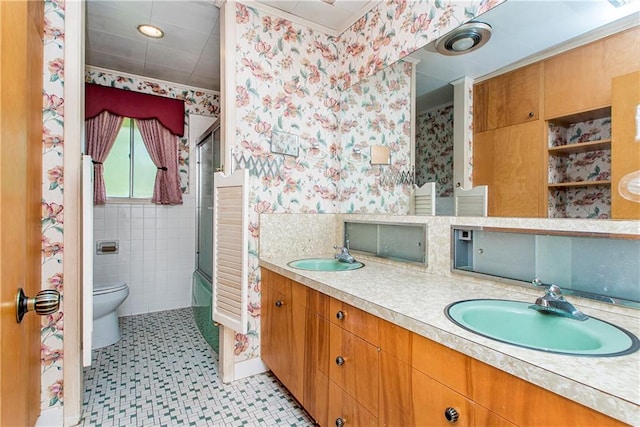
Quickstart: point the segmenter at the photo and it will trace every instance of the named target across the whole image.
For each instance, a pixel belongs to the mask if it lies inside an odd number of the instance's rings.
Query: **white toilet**
[[[93,320],[92,349],[96,349],[108,346],[119,341],[121,336],[118,320],[117,310],[127,297],[129,293],[129,289],[127,283],[123,282],[116,282],[114,283],[106,283],[94,284],[93,297]]]

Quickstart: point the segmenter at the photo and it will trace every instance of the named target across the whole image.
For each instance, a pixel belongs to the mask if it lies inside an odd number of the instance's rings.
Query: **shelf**
[[[553,188],[557,188],[559,189],[567,187],[579,187],[602,186],[610,186],[611,182],[610,180],[601,180],[597,181],[582,181],[576,182],[554,183],[548,183],[548,188],[552,189]]]
[[[611,117],[611,106],[607,106],[593,110],[589,110],[568,115],[567,116],[546,118],[548,122],[557,125],[561,126],[566,127],[572,124],[577,123],[609,117]]]
[[[548,148],[549,155],[558,156],[566,156],[577,153],[583,153],[593,151],[603,150],[611,148],[611,139],[606,139],[590,142],[578,143]]]

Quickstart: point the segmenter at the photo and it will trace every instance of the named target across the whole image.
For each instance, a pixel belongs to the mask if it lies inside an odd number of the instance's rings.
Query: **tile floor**
[[[313,426],[313,422],[271,373],[261,374],[226,385],[220,382],[217,375],[217,363],[209,347],[200,334],[194,322],[191,307],[121,318],[122,340],[117,344],[94,351],[92,365],[84,370],[83,426]]]

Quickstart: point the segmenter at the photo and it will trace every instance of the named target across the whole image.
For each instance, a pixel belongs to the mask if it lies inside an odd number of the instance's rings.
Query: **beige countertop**
[[[485,284],[475,283],[464,278],[438,276],[416,269],[364,259],[365,267],[357,270],[338,272],[321,272],[293,269],[286,264],[295,259],[291,257],[260,258],[260,265],[314,289],[442,344],[537,385],[630,424],[640,426],[640,350],[630,355],[614,357],[581,357],[562,355],[527,349],[489,339],[465,330],[448,320],[444,313],[445,307],[452,302],[468,299],[495,298],[529,302],[534,301],[530,292],[519,292],[511,287],[489,282]],[[628,311],[617,312],[581,306],[573,299],[569,298],[584,314],[613,323],[640,337],[640,317]]]

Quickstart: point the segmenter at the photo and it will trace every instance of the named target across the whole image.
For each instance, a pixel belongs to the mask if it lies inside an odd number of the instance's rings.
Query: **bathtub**
[[[212,286],[208,279],[196,270],[193,274],[192,299],[192,310],[196,324],[201,334],[214,352],[218,353],[219,349],[219,328],[215,326],[212,320]]]

